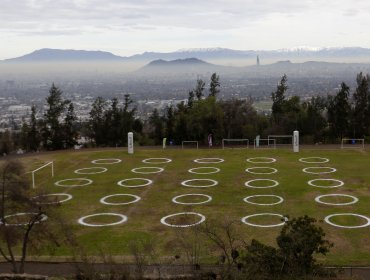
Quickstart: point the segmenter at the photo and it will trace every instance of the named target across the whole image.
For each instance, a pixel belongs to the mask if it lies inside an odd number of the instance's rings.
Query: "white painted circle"
[[[46,205],[57,204],[65,202],[70,200],[74,197],[72,195],[65,193],[54,193],[52,194],[48,194],[36,196],[31,198],[32,200],[36,200],[36,204],[42,205]],[[37,198],[42,197],[48,197],[50,196],[66,196],[66,198],[65,199],[53,202],[39,202],[38,203]]]
[[[202,164],[215,164],[224,162],[224,159],[218,158],[201,158],[193,160],[194,162]]]
[[[325,174],[332,173],[337,171],[337,169],[330,167],[306,167],[301,170],[305,173],[314,174]],[[317,169],[325,169],[329,171],[318,171],[320,172],[311,171],[309,170],[314,170]]]
[[[275,168],[267,167],[249,167],[251,168],[247,168],[245,171],[252,174],[273,174],[278,172],[279,171]],[[268,169],[272,171],[268,172],[261,172],[251,171],[254,170],[260,170],[262,169]]]
[[[210,202],[212,199],[212,197],[208,195],[202,194],[195,194],[191,193],[193,194],[187,194],[179,195],[173,198],[172,201],[173,202],[177,204],[188,205],[193,205],[204,204]],[[178,202],[180,201],[176,200],[182,197],[186,197],[188,196],[201,196],[207,198],[207,200],[199,202]]]
[[[201,188],[205,188],[214,186],[218,185],[218,182],[216,180],[210,179],[188,179],[190,180],[186,180],[182,182],[181,181],[181,185],[188,187]],[[193,182],[198,182],[196,181],[206,182],[210,182],[210,184],[202,185],[193,185],[188,183]]]
[[[159,173],[164,171],[164,168],[156,167],[137,167],[139,168],[134,168],[130,171],[134,173],[146,174],[150,174]],[[141,171],[143,170],[154,170],[152,171]]]
[[[248,196],[243,199],[245,202],[256,205],[268,206],[273,205],[279,204],[283,202],[285,200],[281,197],[276,195],[250,195],[252,196]],[[274,203],[256,203],[249,200],[256,197],[272,197],[280,199],[276,202]]]
[[[90,179],[84,178],[72,178],[70,179],[66,179],[58,181],[54,183],[56,186],[65,187],[77,187],[89,185],[93,183],[94,182]],[[87,183],[73,184],[63,184],[64,182],[68,182],[71,181],[84,181]]]
[[[97,159],[92,161],[91,163],[94,164],[114,164],[122,162],[122,160],[121,159],[109,158],[106,158],[102,159]]]
[[[154,164],[160,164],[172,162],[172,160],[168,158],[150,158],[142,160],[143,163]]]
[[[149,179],[143,178],[129,178],[131,179],[126,179],[122,180],[117,183],[119,186],[132,188],[141,187],[147,186],[153,183],[153,181]],[[146,183],[137,185],[127,185],[123,183],[130,181],[132,181],[134,180],[139,180],[146,181]]]
[[[39,213],[30,212],[27,212],[23,213],[18,213],[10,215],[4,216],[4,220],[6,220],[6,218],[19,216],[32,215],[38,215]],[[34,222],[34,224],[38,224],[47,220],[48,218],[49,217],[44,214],[41,214],[41,219],[38,221]],[[16,224],[5,223],[5,226],[24,226],[29,224],[27,223],[14,223]],[[4,224],[1,222],[0,220],[0,224]]]
[[[104,197],[100,199],[100,203],[107,205],[125,205],[134,203],[139,201],[140,199],[141,201],[141,197],[137,196],[138,195],[126,194],[112,194],[114,195],[109,195]],[[117,203],[107,202],[106,200],[112,197],[116,197],[119,196],[124,196],[133,197],[134,199],[134,200],[127,202]]]
[[[273,213],[260,213],[258,214],[254,214],[243,217],[241,220],[244,224],[256,227],[260,227],[265,228],[272,227],[283,226],[288,220],[288,218],[283,216],[284,215]],[[256,217],[257,216],[277,216],[284,219],[285,220],[281,223],[269,225],[261,225],[248,222],[247,220],[252,217]]]
[[[127,216],[121,214],[115,213],[96,213],[98,214],[94,214],[82,217],[77,221],[79,224],[90,227],[97,227],[112,226],[116,225],[121,224],[127,221]],[[85,222],[85,218],[86,219],[96,216],[116,216],[121,218],[122,219],[117,222],[106,224],[93,224]]]
[[[314,179],[309,181],[308,182],[308,183],[310,186],[322,188],[333,188],[340,187],[344,185],[344,182],[340,180],[334,179]],[[329,186],[325,186],[314,184],[316,183],[313,183],[317,181],[326,181],[337,182],[337,184],[335,185]]]
[[[275,187],[279,185],[279,182],[275,180],[269,179],[252,179],[254,180],[250,180],[246,182],[245,181],[245,185],[246,187],[255,188],[270,188]],[[250,183],[255,182],[257,181],[265,181],[272,182],[272,184],[270,185],[260,187],[251,185]]]
[[[357,203],[360,200],[357,197],[349,195],[343,194],[328,194],[324,195],[316,196],[315,201],[322,204],[331,205],[339,206],[344,205],[349,205]],[[333,203],[325,202],[321,201],[321,198],[326,197],[337,197],[335,196],[346,197],[351,198],[352,200],[352,201],[344,203]]]
[[[325,217],[325,222],[335,227],[344,228],[351,228],[349,229],[357,228],[361,228],[365,227],[370,226],[370,218],[366,217],[367,216],[351,213],[340,213],[336,214],[332,214]],[[330,221],[331,218],[337,216],[353,216],[362,218],[366,220],[367,222],[367,223],[357,226],[345,226],[336,224]]]
[[[79,174],[98,174],[106,172],[108,169],[104,167],[91,167],[89,168],[83,168],[75,170],[74,173]],[[97,171],[88,171],[90,170],[99,170]]]
[[[275,158],[265,157],[252,157],[254,158],[249,158],[248,157],[247,162],[259,164],[270,163],[276,162],[276,159]]]
[[[220,172],[220,168],[212,167],[198,167],[196,168],[192,168],[188,170],[189,173],[198,174],[211,174]],[[205,170],[209,169],[214,171],[204,172],[204,171],[202,172],[198,170],[204,170],[207,169]]]
[[[299,161],[305,163],[325,163],[329,162],[329,159],[328,158],[316,157],[307,157],[305,158],[300,158]]]
[[[200,224],[206,220],[205,216],[199,213],[193,212],[179,212],[181,213],[177,213],[166,216],[162,218],[161,218],[160,222],[164,225],[171,227],[178,227],[182,228],[194,226]],[[197,223],[189,224],[177,225],[171,224],[166,222],[167,219],[172,217],[179,216],[181,215],[195,215],[200,217],[200,221],[196,222]]]

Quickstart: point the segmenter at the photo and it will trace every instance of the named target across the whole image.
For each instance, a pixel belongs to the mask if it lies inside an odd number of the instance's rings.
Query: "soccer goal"
[[[259,138],[261,139],[254,139],[254,149],[276,149],[276,139],[263,139]]]
[[[225,149],[245,149],[249,148],[249,139],[222,139],[222,148]]]
[[[31,170],[32,180],[32,187],[34,188],[36,187],[35,182],[35,173],[49,166],[51,167],[51,176],[54,177],[54,163],[55,162],[51,161],[38,168],[32,171]]]
[[[293,145],[293,135],[268,135],[268,139],[271,140],[275,140],[275,145],[278,147],[292,147]]]
[[[198,141],[182,141],[182,149],[198,149],[199,145],[198,146]]]
[[[348,138],[344,138],[342,139],[341,140],[341,149],[364,149],[365,147],[365,143],[364,139],[358,139]]]

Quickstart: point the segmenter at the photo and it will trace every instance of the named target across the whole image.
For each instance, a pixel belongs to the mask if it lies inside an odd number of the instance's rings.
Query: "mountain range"
[[[237,50],[222,48],[188,49],[184,49],[172,52],[163,53],[159,52],[147,52],[126,57],[115,55],[109,52],[99,51],[73,50],[49,49],[41,49],[19,57],[4,60],[1,62],[15,62],[19,63],[30,62],[83,62],[95,62],[99,61],[116,62],[126,62],[146,64],[154,60],[174,60],[190,58],[195,58],[209,62],[227,65],[241,65],[256,64],[257,55],[262,63],[272,63],[281,60],[293,60],[296,62],[300,62],[313,60],[335,62],[357,62],[370,63],[370,49],[357,47],[346,47],[344,48],[299,48],[275,50]]]

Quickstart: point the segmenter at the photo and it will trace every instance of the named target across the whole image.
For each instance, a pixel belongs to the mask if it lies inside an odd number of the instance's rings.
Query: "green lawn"
[[[331,252],[323,261],[327,264],[344,265],[370,265],[370,226],[357,229],[347,229],[330,226],[322,220],[328,215],[338,213],[355,213],[370,217],[370,151],[348,150],[316,150],[304,149],[298,154],[286,149],[278,150],[223,150],[217,149],[177,150],[141,149],[136,150],[134,155],[128,155],[125,149],[106,150],[72,151],[30,155],[21,158],[29,171],[52,159],[55,163],[55,177],[51,178],[46,169],[36,176],[37,189],[45,189],[51,193],[70,193],[74,198],[64,203],[58,208],[67,216],[81,243],[86,246],[91,254],[95,254],[100,246],[106,248],[114,255],[129,255],[127,242],[134,239],[153,237],[159,243],[163,255],[174,256],[173,247],[177,229],[160,224],[161,217],[180,212],[196,212],[202,214],[208,219],[228,219],[240,221],[243,216],[261,213],[274,213],[296,217],[306,214],[317,219],[329,238],[335,245]],[[123,214],[128,217],[127,223],[109,227],[86,227],[78,224],[77,220],[83,216],[106,212]],[[254,238],[271,245],[282,227],[259,228],[241,224],[239,230],[247,240]],[[356,196],[360,201],[351,205],[337,206],[315,203],[315,196],[335,193]],[[196,193],[210,195],[213,200],[205,204],[191,205],[173,204],[172,197],[188,193]],[[103,205],[99,201],[102,197],[114,194],[130,194],[140,196],[141,200],[136,203],[121,205]],[[242,199],[252,195],[277,195],[284,199],[283,203],[265,206],[246,203]],[[338,188],[319,188],[308,185],[307,181],[319,178],[330,178],[344,181],[344,185]],[[93,180],[92,184],[81,187],[68,188],[54,185],[56,181],[71,178],[87,178]],[[207,188],[194,188],[182,186],[181,181],[204,178],[212,179],[218,181],[218,185]],[[119,187],[116,182],[131,178],[144,178],[152,180],[153,184],[138,188]],[[279,185],[272,188],[250,188],[243,186],[246,181],[265,178],[278,181]],[[302,168],[321,166],[337,168],[337,172],[319,175],[302,173]],[[277,168],[278,172],[266,175],[253,174],[245,172],[246,168],[257,166]],[[190,168],[209,166],[220,168],[221,172],[203,175],[188,173]],[[365,221],[359,218],[333,217],[332,222],[350,226],[361,224]],[[132,173],[131,169],[139,167],[161,167],[165,169],[162,173],[145,174]],[[73,173],[77,169],[93,167],[106,167],[108,172],[86,175]],[[278,217],[252,217],[249,222],[258,224],[281,223]],[[330,159],[329,163],[311,164],[299,162],[301,157],[324,157]],[[277,162],[266,164],[253,164],[245,160],[252,157],[274,157]],[[116,223],[120,218],[101,216],[85,220],[92,223]],[[200,164],[192,161],[203,157],[223,158],[224,162],[216,164]],[[158,157],[170,158],[173,162],[160,164],[146,164],[141,160]],[[121,163],[100,165],[92,164],[91,160],[113,158],[121,159]],[[252,197],[251,202],[268,204],[279,201],[277,197]],[[326,202],[337,203],[348,202],[352,200],[344,197],[330,197],[321,199]],[[208,199],[204,197],[185,197],[178,200],[182,202],[200,202]],[[111,203],[128,202],[134,197],[114,197],[106,200]],[[68,250],[62,247],[56,250],[56,254],[62,256],[68,255]],[[142,180],[131,180],[123,183],[129,185],[147,183]],[[184,222],[180,216],[166,220],[171,223],[179,223]],[[263,187],[273,182],[259,181],[252,185]],[[267,173],[273,170],[267,169],[254,169],[254,171]],[[190,217],[191,222],[198,221]],[[155,171],[147,169],[143,171]]]

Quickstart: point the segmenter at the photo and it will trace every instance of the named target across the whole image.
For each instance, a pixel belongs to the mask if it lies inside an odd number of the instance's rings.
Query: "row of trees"
[[[198,79],[194,88],[188,92],[188,101],[179,103],[175,106],[170,106],[161,111],[154,109],[148,120],[139,117],[135,106],[129,95],[125,95],[123,102],[115,98],[109,101],[99,97],[94,101],[88,122],[78,122],[74,111],[73,102],[63,99],[61,90],[53,84],[46,102],[47,109],[41,119],[36,117],[36,109],[33,105],[30,121],[23,124],[21,133],[16,135],[6,132],[1,135],[0,142],[0,154],[8,153],[18,146],[28,151],[35,151],[41,148],[49,150],[68,149],[76,145],[79,136],[84,136],[90,140],[90,144],[97,146],[125,146],[127,141],[127,132],[131,131],[135,132],[135,140],[142,145],[161,144],[164,137],[176,145],[185,140],[193,140],[206,143],[207,135],[212,134],[216,143],[223,138],[240,138],[254,139],[257,135],[266,136],[270,134],[291,135],[293,130],[299,130],[304,143],[333,143],[344,137],[359,138],[367,138],[370,134],[370,76],[361,73],[357,75],[357,86],[352,95],[349,87],[343,82],[335,95],[321,96],[314,96],[307,100],[302,101],[298,96],[289,96],[288,80],[285,74],[278,84],[276,90],[271,94],[272,102],[271,114],[257,112],[253,105],[253,99],[239,99],[221,100],[217,98],[220,88],[219,76],[214,72],[211,77],[207,96],[204,80]]]

